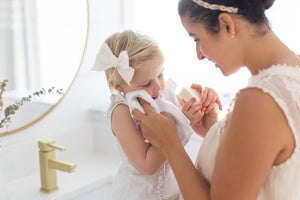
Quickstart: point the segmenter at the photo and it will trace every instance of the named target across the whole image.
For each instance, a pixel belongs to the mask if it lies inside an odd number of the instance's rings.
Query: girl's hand
[[[222,105],[220,100],[217,94],[214,90],[210,88],[206,88],[202,89],[201,85],[194,84],[190,87],[196,90],[200,93],[201,93],[201,103],[199,104],[194,104],[196,100],[195,98],[192,99],[184,104],[182,111],[185,115],[190,121],[190,124],[194,131],[201,136],[204,137],[211,126],[217,121],[218,117],[218,106],[221,111],[222,109]]]
[[[210,88],[205,88],[203,89],[201,85],[196,84],[192,84],[191,87],[192,88],[198,91],[201,95],[201,100],[204,111],[205,109],[205,113],[206,113],[210,112],[213,108],[215,103],[218,105],[220,110],[222,110],[222,104],[216,91]]]

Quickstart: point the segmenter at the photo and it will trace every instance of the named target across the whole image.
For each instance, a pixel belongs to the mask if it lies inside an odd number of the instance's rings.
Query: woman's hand
[[[196,100],[195,98],[192,99],[184,104],[182,111],[185,115],[190,121],[190,124],[194,131],[201,136],[204,137],[212,125],[217,121],[218,117],[218,106],[221,111],[222,109],[222,105],[220,100],[217,94],[214,90],[210,88],[204,88],[203,90],[201,86],[196,84],[192,84],[191,88],[195,89],[196,90],[200,93],[201,93],[201,103],[199,104],[194,104]]]
[[[145,112],[145,114],[136,109],[133,110],[132,113],[135,118],[140,121],[139,125],[144,136],[149,142],[158,148],[164,153],[167,149],[175,147],[179,143],[181,146],[181,141],[178,135],[177,130],[174,119],[168,114],[164,112],[158,114],[151,106],[151,105],[142,99],[139,98],[139,101]]]

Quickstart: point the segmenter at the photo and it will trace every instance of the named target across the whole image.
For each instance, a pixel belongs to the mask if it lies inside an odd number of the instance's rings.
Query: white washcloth
[[[139,97],[143,99],[149,103],[154,109],[158,113],[162,112],[166,112],[172,115],[173,119],[174,118],[178,133],[183,145],[187,144],[191,136],[194,132],[192,128],[189,126],[190,122],[185,116],[180,109],[173,104],[160,98],[153,100],[151,96],[144,90],[135,90],[137,91],[128,92],[126,95],[126,100],[129,107],[131,113],[133,109],[137,109],[142,112],[145,113],[143,109],[139,103],[137,99],[137,97]]]

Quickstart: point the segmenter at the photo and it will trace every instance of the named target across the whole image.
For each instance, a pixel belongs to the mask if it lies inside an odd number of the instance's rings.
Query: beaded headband
[[[211,10],[215,10],[224,11],[230,13],[237,14],[239,13],[239,9],[237,8],[221,5],[213,4],[208,3],[201,0],[194,0],[192,1],[199,5],[203,7]]]

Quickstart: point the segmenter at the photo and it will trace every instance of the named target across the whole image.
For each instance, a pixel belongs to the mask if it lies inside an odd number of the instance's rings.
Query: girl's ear
[[[237,29],[235,22],[233,18],[230,14],[226,13],[221,13],[218,18],[219,20],[221,30],[225,31],[228,35],[229,36],[232,38],[234,38],[236,33],[236,27]]]
[[[120,92],[124,91],[123,90],[123,88],[118,84],[114,81],[110,81],[110,85],[115,89]]]

